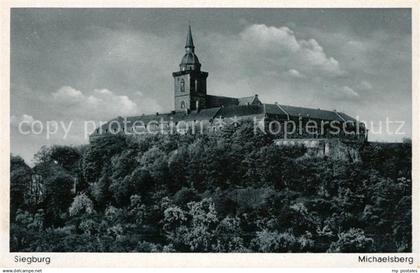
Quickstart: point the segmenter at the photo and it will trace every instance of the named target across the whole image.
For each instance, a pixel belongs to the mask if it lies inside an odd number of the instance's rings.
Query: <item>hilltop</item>
[[[162,251],[195,252],[411,252],[411,144],[366,144],[360,148],[361,162],[352,162],[327,158],[305,156],[306,150],[303,146],[290,147],[275,145],[269,135],[259,134],[255,135],[250,124],[244,123],[234,130],[224,130],[212,135],[148,135],[140,138],[126,135],[117,135],[94,139],[89,145],[79,147],[63,146],[44,147],[36,156],[35,166],[31,168],[19,157],[11,157],[11,251],[146,252]]]

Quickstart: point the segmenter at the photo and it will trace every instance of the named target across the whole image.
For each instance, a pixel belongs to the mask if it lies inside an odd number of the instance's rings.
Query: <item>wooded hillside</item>
[[[411,144],[366,144],[361,151],[362,162],[333,161],[329,158],[306,158],[304,147],[283,147],[272,144],[270,136],[254,133],[251,124],[242,124],[238,129],[231,128],[214,135],[156,135],[139,138],[127,136],[113,136],[95,139],[88,145],[80,147],[62,146],[45,147],[36,154],[34,167],[30,168],[19,156],[11,156],[11,214],[10,251],[145,252],[158,251],[199,252],[411,252]]]

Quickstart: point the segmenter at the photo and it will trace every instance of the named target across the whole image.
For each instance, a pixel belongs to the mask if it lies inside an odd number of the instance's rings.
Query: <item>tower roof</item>
[[[195,65],[200,64],[198,57],[194,54],[194,53],[190,52],[184,55],[181,61],[181,65]]]
[[[189,24],[188,29],[187,35],[185,48],[190,48],[194,49],[194,47],[192,35],[191,27]]]
[[[194,45],[192,35],[191,27],[189,24],[188,28],[185,49],[186,52],[181,61],[181,62],[180,66],[181,70],[200,70],[201,65],[197,56],[195,55],[194,50]]]

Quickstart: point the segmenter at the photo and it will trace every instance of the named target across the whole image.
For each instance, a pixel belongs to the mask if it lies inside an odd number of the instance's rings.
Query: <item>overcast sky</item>
[[[173,109],[173,80],[171,73],[177,69],[184,52],[187,25],[191,23],[196,51],[204,71],[208,71],[208,94],[231,96],[244,96],[258,94],[263,102],[339,110],[377,126],[379,121],[386,119],[404,121],[404,135],[370,133],[370,140],[398,141],[405,136],[411,136],[411,11],[407,9],[13,9],[11,20],[11,153],[22,155],[28,162],[41,145],[88,143],[82,132],[82,120],[105,120],[118,116],[169,111]],[[62,139],[64,131],[46,140],[45,129],[40,135],[21,135],[16,128],[21,120],[40,120],[44,125],[47,120],[63,121],[67,125],[74,119],[68,138]]]

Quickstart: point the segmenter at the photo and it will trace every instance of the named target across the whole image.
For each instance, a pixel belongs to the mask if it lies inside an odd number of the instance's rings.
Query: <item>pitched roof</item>
[[[216,107],[234,105],[238,105],[238,98],[229,97],[221,96],[208,95],[207,94],[206,99],[207,108],[211,108]]]
[[[259,100],[257,95],[253,95],[255,96],[251,96],[238,98],[238,104],[240,105],[257,104],[261,104],[261,101]]]
[[[177,112],[173,111],[168,113],[160,113],[128,117],[124,118],[120,117],[111,120],[102,126],[102,130],[111,129],[112,131],[120,129],[124,129],[124,121],[126,118],[126,126],[131,127],[137,125],[143,126],[152,121],[160,123],[162,120],[166,122],[172,121],[176,123],[182,121],[211,120],[220,117],[227,118],[251,116],[266,116],[273,119],[284,120],[302,117],[305,118],[332,121],[337,121],[341,122],[346,121],[359,122],[345,113],[326,110],[275,104],[253,104],[239,105],[235,104],[231,105],[227,104],[227,106],[206,108],[199,111],[185,112]],[[237,99],[228,97],[212,96],[207,97],[214,101],[221,102],[234,103]]]
[[[243,116],[260,115],[264,115],[265,114],[264,105],[232,105],[234,106],[230,106],[222,107],[218,113],[217,114],[217,118],[218,116],[227,117],[233,117],[237,116],[238,117]]]
[[[176,123],[180,121],[205,120],[210,120],[215,118],[217,113],[222,108],[218,107],[210,108],[204,109],[198,112],[197,111],[193,111],[189,113],[179,111],[177,112],[161,113],[142,115],[136,116],[122,117],[118,117],[111,120],[101,126],[102,130],[106,132],[107,129],[114,130],[122,130],[124,125],[124,120],[126,120],[127,127],[131,127],[135,125],[140,126],[146,126],[150,122],[156,122],[160,123],[161,121],[166,122],[172,122]]]
[[[272,104],[264,104],[265,108],[265,112],[269,117],[273,118],[288,119],[288,113],[287,113],[278,106],[280,105]]]
[[[152,121],[160,121],[161,119],[168,120],[177,121],[185,119],[185,117],[188,115],[184,112],[171,112],[167,113],[161,113],[145,115],[127,117],[128,123],[132,123],[137,120],[140,120],[146,123]]]
[[[346,114],[341,112],[338,112],[336,113],[346,121],[349,121],[358,122],[357,120],[350,116]]]
[[[151,114],[136,116],[131,116],[123,118],[121,117],[115,118],[107,122],[106,124],[102,125],[102,128],[118,129],[118,123],[122,130],[124,124],[124,120],[126,120],[126,124],[129,128],[135,125],[147,125],[149,122],[154,121],[160,122],[162,120],[167,121],[171,121],[176,122],[181,120],[185,120],[188,115],[184,112],[170,112],[168,113],[161,113]],[[109,128],[109,124],[111,125]]]
[[[332,120],[342,121],[337,114],[333,111],[309,108],[302,107],[298,107],[286,105],[278,105],[288,113],[290,117],[298,117],[315,119],[326,120]]]
[[[222,107],[215,107],[213,108],[209,108],[203,109],[198,112],[197,111],[193,111],[188,115],[185,118],[185,120],[209,120],[214,119],[221,108]]]

